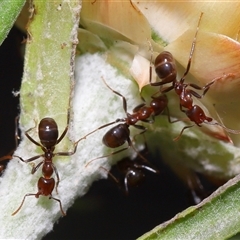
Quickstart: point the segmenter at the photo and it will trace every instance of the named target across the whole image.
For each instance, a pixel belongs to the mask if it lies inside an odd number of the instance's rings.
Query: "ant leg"
[[[25,132],[25,134],[30,141],[36,145],[40,147],[42,147],[42,145],[33,139],[28,133],[28,131],[33,129],[35,128],[33,128],[29,129],[29,130]]]
[[[101,166],[98,168],[100,168],[106,172],[107,172],[110,177],[119,185],[119,180],[109,171],[105,168]]]
[[[144,99],[144,103],[142,103],[137,106],[133,109],[133,113],[138,112],[140,108],[141,109],[143,106],[147,105],[146,104]]]
[[[57,191],[60,180],[59,175],[57,169],[53,163],[51,165],[54,170],[55,174],[57,178],[56,185],[56,192],[58,195],[58,189]]]
[[[61,201],[59,201],[61,200],[53,197],[52,196],[51,194],[49,198],[50,199],[52,199],[59,202],[60,208],[61,211],[63,216],[66,216],[66,214],[63,210]]]
[[[188,86],[190,86],[198,90],[203,90],[203,93],[201,95],[190,89],[188,90],[191,94],[200,99],[201,98],[207,93],[210,88],[210,86],[216,81],[214,80],[210,82],[203,87],[201,87],[197,85],[192,83],[188,84]]]
[[[35,122],[35,126],[29,129],[25,132],[25,134],[30,141],[36,145],[42,147],[42,145],[33,139],[29,134],[29,132],[35,128],[36,128],[37,124],[36,120],[34,120]]]
[[[142,135],[144,140],[145,148],[148,149],[148,147],[145,137],[144,133],[147,131],[147,128],[143,126],[139,125],[133,125],[135,128],[143,130],[139,133],[134,135],[133,140],[135,142],[136,142],[136,138],[138,135]],[[140,154],[137,150],[137,153],[139,153],[138,156]]]
[[[122,119],[116,119],[115,121],[105,124],[97,128],[86,135],[78,140],[76,143],[80,142],[81,140],[86,139],[86,137],[90,135],[99,130],[111,125],[119,122],[123,122],[126,120]]]
[[[152,76],[153,62],[153,49],[150,41],[148,41],[149,43],[151,54],[150,60],[149,73],[149,82],[151,86],[160,86],[165,84],[165,82],[154,82],[153,84],[152,80]],[[153,96],[159,92],[158,90],[158,92],[153,95]]]
[[[19,143],[18,143],[20,139],[19,135],[18,134],[18,128],[19,114],[15,119],[15,150],[13,152],[15,151]]]
[[[197,93],[193,91],[194,92],[191,92],[194,96],[198,98],[202,98],[208,91],[211,85],[215,83],[215,82],[219,80],[228,78],[229,77],[234,77],[235,75],[231,73],[227,73],[229,74],[224,74],[223,76],[214,78],[211,82],[207,83],[204,87],[201,87],[195,84],[187,84],[190,86],[198,90],[203,90],[203,94],[201,95],[196,96],[195,94]]]
[[[185,130],[194,126],[195,126],[195,124],[193,125],[185,126],[181,131],[179,135],[172,140],[174,141],[178,141],[181,136]]]
[[[134,125],[132,126],[138,129],[143,130],[139,133],[134,135],[133,140],[135,143],[136,139],[135,141],[136,136],[143,134],[147,131],[147,128],[141,125]]]
[[[74,154],[75,154],[76,150],[77,150],[78,144],[81,140],[88,138],[86,137],[101,129],[116,123],[119,122],[124,121],[121,119],[117,119],[116,121],[103,125],[96,129],[90,132],[83,137],[78,140],[74,143],[74,148],[72,152],[59,152],[54,154],[54,156],[70,156]]]
[[[106,86],[114,93],[122,98],[123,104],[123,108],[126,114],[127,114],[127,104],[126,99],[123,95],[116,91],[111,88],[106,82],[102,76],[102,79]]]
[[[136,149],[132,143],[131,139],[128,137],[127,141],[130,148],[131,147],[137,154],[144,162],[148,162],[148,160]]]
[[[89,161],[85,166],[86,167],[91,163],[96,160],[107,157],[114,155],[128,149],[130,146],[129,146],[127,147],[126,147],[117,151],[111,153],[100,157],[95,158]]]
[[[43,155],[38,155],[31,158],[25,160],[22,158],[16,155],[13,155],[13,157],[17,157],[18,158],[23,162],[27,163],[35,160],[39,158],[45,156]]]
[[[167,112],[168,121],[169,123],[173,123],[181,121],[183,121],[179,119],[175,120],[171,120],[170,114],[168,106],[165,107],[165,108]],[[180,104],[180,108],[181,110],[181,106]]]
[[[154,86],[152,82],[152,70],[153,66],[152,68],[153,64],[152,62],[153,60],[153,50],[152,45],[150,41],[148,41],[151,53],[150,59],[149,74],[149,82],[151,86]]]
[[[56,143],[57,144],[64,138],[67,132],[69,127],[70,117],[70,108],[71,98],[69,97],[68,107],[67,112],[67,123],[65,128],[61,135],[58,139]],[[73,90],[73,86],[71,86],[71,91],[70,89],[71,93]]]
[[[44,155],[39,155],[26,160],[25,160],[18,156],[15,155],[13,156],[18,158],[25,163],[27,163],[35,160]],[[38,166],[33,165],[31,172],[31,174],[34,174],[43,163],[45,161],[41,161],[41,162],[36,165]]]
[[[32,169],[31,174],[34,174],[43,163],[44,161],[41,162],[36,165],[38,166],[34,166],[34,164]]]
[[[165,93],[170,91],[175,88],[173,87],[175,86],[169,86],[171,87],[167,87],[163,89],[161,87],[160,91],[161,93]]]
[[[13,217],[21,208],[22,207],[26,197],[31,196],[36,196],[36,194],[26,194],[23,199],[20,205],[17,210],[15,210],[12,214]]]
[[[70,109],[68,106],[67,115],[67,124],[64,130],[61,135],[58,139],[56,143],[57,145],[60,141],[61,143],[61,141],[65,136],[67,132],[69,127],[70,117]],[[70,105],[70,97],[69,99],[69,107]]]

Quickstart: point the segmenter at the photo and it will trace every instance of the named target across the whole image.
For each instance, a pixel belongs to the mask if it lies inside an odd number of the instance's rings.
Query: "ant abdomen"
[[[206,116],[203,110],[200,106],[196,105],[195,105],[190,109],[186,110],[185,112],[189,119],[194,122],[199,126],[204,122],[207,121],[207,122],[211,122],[213,119],[211,118]]]
[[[115,148],[121,146],[128,140],[130,133],[130,131],[127,125],[125,124],[118,124],[118,125],[112,128],[108,131],[107,132],[103,137],[102,141],[106,147]]]
[[[169,83],[175,81],[177,74],[176,66],[175,61],[171,53],[166,51],[163,51],[163,52],[159,54],[155,60],[155,64],[154,64],[157,75],[162,81],[161,80],[161,84]]]
[[[42,145],[46,147],[46,148],[54,146],[57,144],[58,134],[58,128],[57,124],[54,119],[50,118],[43,118],[40,122],[38,128],[38,132],[40,141],[42,144]]]

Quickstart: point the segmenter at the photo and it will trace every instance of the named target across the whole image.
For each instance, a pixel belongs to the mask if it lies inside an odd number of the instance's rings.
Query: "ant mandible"
[[[103,81],[108,88],[114,93],[122,98],[123,104],[123,109],[126,114],[126,117],[121,119],[117,119],[113,122],[103,125],[95,130],[96,131],[111,125],[115,123],[122,122],[114,127],[107,131],[103,137],[102,141],[104,145],[110,148],[116,148],[122,146],[126,141],[129,146],[119,150],[107,155],[93,159],[88,162],[86,166],[95,160],[113,155],[123,151],[131,147],[138,155],[141,158],[145,161],[147,161],[134,147],[130,138],[130,132],[129,127],[132,126],[138,129],[142,130],[138,135],[143,133],[148,129],[143,126],[135,124],[140,121],[151,123],[154,121],[154,117],[162,113],[167,106],[168,102],[166,95],[162,95],[155,97],[152,96],[152,99],[150,103],[150,106],[146,106],[146,103],[139,104],[138,106],[133,109],[133,113],[131,114],[127,112],[127,102],[125,97],[121,94],[110,87],[102,77]],[[152,119],[148,118],[152,117]]]
[[[53,156],[71,156],[76,152],[78,143],[83,139],[84,139],[89,135],[94,132],[94,131],[84,136],[74,143],[74,148],[72,152],[60,152],[54,153],[54,150],[57,144],[60,143],[65,136],[68,130],[69,124],[70,114],[68,109],[67,124],[64,130],[60,137],[58,138],[59,133],[57,124],[53,118],[43,118],[40,122],[38,126],[38,132],[40,143],[34,140],[28,133],[36,127],[35,126],[27,130],[25,134],[30,141],[41,148],[44,153],[30,158],[25,160],[18,156],[13,156],[18,158],[22,161],[26,163],[32,162],[41,157],[45,159],[39,163],[35,166],[33,166],[31,173],[34,174],[39,168],[42,164],[42,177],[39,178],[38,183],[38,192],[34,193],[26,194],[23,199],[18,209],[13,212],[12,215],[15,215],[22,207],[26,197],[30,196],[34,196],[38,199],[40,195],[49,196],[49,198],[59,202],[61,212],[65,217],[66,213],[63,210],[61,200],[56,198],[52,196],[52,192],[55,186],[55,180],[52,176],[54,172],[57,178],[56,187],[56,192],[58,193],[57,189],[60,181],[59,175],[56,167],[53,162]]]
[[[189,72],[191,65],[192,58],[195,48],[197,36],[199,30],[199,26],[202,18],[203,13],[201,13],[199,19],[196,32],[193,40],[186,70],[185,72],[179,81],[177,79],[177,70],[174,58],[170,52],[164,51],[158,55],[155,61],[154,65],[157,76],[163,81],[160,82],[152,83],[152,66],[150,65],[149,73],[150,78],[149,81],[151,86],[160,86],[160,92],[165,93],[170,91],[174,89],[176,93],[179,97],[180,110],[185,113],[190,120],[196,124],[184,127],[178,136],[174,139],[175,141],[179,139],[185,129],[192,127],[196,125],[200,127],[202,123],[206,123],[212,125],[218,125],[222,127],[227,131],[236,134],[240,132],[236,130],[229,129],[217,122],[213,122],[213,118],[206,116],[202,108],[197,105],[193,105],[193,100],[192,96],[201,99],[208,91],[212,84],[226,76],[230,76],[233,74],[227,74],[222,77],[218,77],[209,82],[205,86],[201,87],[193,83],[185,83],[185,78]],[[191,87],[197,90],[202,90],[203,92],[201,95],[188,87]],[[161,86],[168,83],[172,83],[172,85],[163,89]],[[150,61],[152,64],[152,55]]]

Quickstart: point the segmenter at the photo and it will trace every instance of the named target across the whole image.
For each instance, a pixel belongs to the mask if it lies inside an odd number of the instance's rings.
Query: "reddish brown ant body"
[[[168,102],[166,95],[162,95],[155,97],[152,96],[152,99],[150,103],[150,106],[146,106],[146,103],[139,104],[138,106],[133,109],[133,113],[131,114],[127,112],[127,103],[126,99],[123,95],[118,92],[113,90],[103,79],[104,82],[109,89],[114,93],[122,98],[124,112],[126,113],[126,117],[121,119],[117,119],[113,122],[104,125],[100,127],[95,130],[99,130],[115,123],[122,122],[109,130],[104,135],[102,140],[104,145],[110,148],[116,148],[123,145],[126,141],[128,143],[128,147],[119,150],[108,155],[96,158],[88,162],[88,164],[97,159],[110,156],[116,154],[125,150],[132,147],[135,152],[145,161],[147,161],[134,147],[130,138],[130,132],[129,127],[132,126],[138,129],[142,130],[138,135],[143,133],[148,129],[143,126],[135,124],[140,121],[151,123],[154,121],[154,117],[162,113],[167,106]],[[152,119],[148,118],[152,117]]]
[[[178,140],[182,134],[185,129],[192,127],[196,125],[200,127],[202,123],[206,123],[212,125],[218,125],[222,127],[227,131],[236,134],[240,132],[236,130],[229,129],[217,122],[213,122],[213,118],[206,116],[203,110],[200,106],[193,104],[193,96],[200,99],[206,94],[211,86],[214,82],[223,78],[224,77],[218,77],[214,79],[203,87],[201,87],[193,83],[185,83],[185,78],[190,70],[193,53],[195,48],[196,40],[199,29],[199,27],[203,13],[201,13],[198,23],[196,32],[192,44],[188,62],[187,67],[185,72],[179,81],[177,79],[177,70],[174,58],[170,52],[164,51],[158,55],[155,61],[154,65],[157,76],[161,79],[161,82],[152,83],[152,67],[150,64],[150,86],[160,86],[160,92],[165,93],[170,91],[174,89],[176,93],[179,97],[180,110],[185,113],[190,120],[196,124],[188,126],[183,128],[179,135],[173,140]],[[197,90],[202,90],[203,92],[201,95],[193,90],[188,88],[191,87]],[[168,83],[172,83],[172,85],[168,87],[162,89],[163,84],[164,85]],[[233,74],[227,74],[230,76]]]
[[[49,198],[59,202],[60,207],[62,215],[66,215],[63,210],[61,200],[53,197],[52,192],[55,186],[55,180],[52,176],[54,172],[57,178],[56,187],[56,193],[60,180],[59,175],[57,170],[53,162],[53,156],[71,156],[76,152],[77,148],[78,142],[86,138],[86,136],[90,135],[91,133],[88,134],[74,143],[74,148],[72,152],[62,152],[54,153],[54,150],[57,144],[62,141],[66,134],[68,129],[69,121],[69,112],[68,115],[67,125],[64,130],[60,137],[58,138],[59,133],[57,124],[54,119],[50,118],[43,118],[40,122],[38,126],[38,132],[40,143],[34,140],[29,134],[30,131],[36,127],[31,128],[24,133],[30,141],[41,148],[44,153],[30,158],[25,160],[18,156],[14,156],[26,163],[34,161],[42,156],[45,159],[39,163],[35,166],[33,166],[31,174],[34,174],[38,170],[41,165],[42,167],[42,177],[39,178],[38,183],[38,192],[34,193],[26,194],[17,210],[12,213],[14,216],[22,207],[26,197],[30,196],[34,196],[38,199],[40,195],[49,196]]]

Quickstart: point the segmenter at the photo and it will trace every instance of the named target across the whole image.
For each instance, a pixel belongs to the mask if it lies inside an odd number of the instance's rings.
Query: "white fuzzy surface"
[[[117,118],[124,118],[125,114],[122,108],[122,99],[109,90],[102,81],[102,76],[112,88],[126,96],[129,107],[129,112],[139,102],[138,95],[138,88],[133,82],[117,74],[116,70],[104,61],[104,57],[98,54],[92,55],[90,54],[80,57],[76,61],[76,79],[75,92],[73,100],[73,117],[69,132],[70,137],[74,142],[86,134],[102,125],[113,121]],[[38,200],[33,196],[27,197],[20,211],[14,216],[10,216],[19,206],[25,194],[37,192],[37,182],[41,174],[41,167],[33,176],[31,173],[31,166],[22,162],[17,159],[12,159],[9,164],[8,167],[0,181],[0,222],[0,239],[39,239],[52,229],[54,223],[61,215],[61,213],[58,202],[41,196]],[[94,161],[85,168],[86,163],[93,158],[98,157],[110,152],[102,143],[102,137],[108,128],[105,128],[88,137],[80,142],[77,152],[73,157],[54,157],[54,163],[58,171],[60,178],[60,183],[58,189],[59,194],[57,195],[55,189],[52,196],[61,199],[62,205],[65,212],[73,204],[75,197],[84,195],[94,180],[107,175],[106,172],[99,170],[100,165],[108,168],[110,161],[106,158]],[[18,149],[15,154],[25,159],[41,154],[41,150],[24,137]],[[120,159],[123,155],[136,154],[130,150],[113,156]],[[62,151],[60,142],[56,151]],[[35,162],[40,162],[41,158]]]

